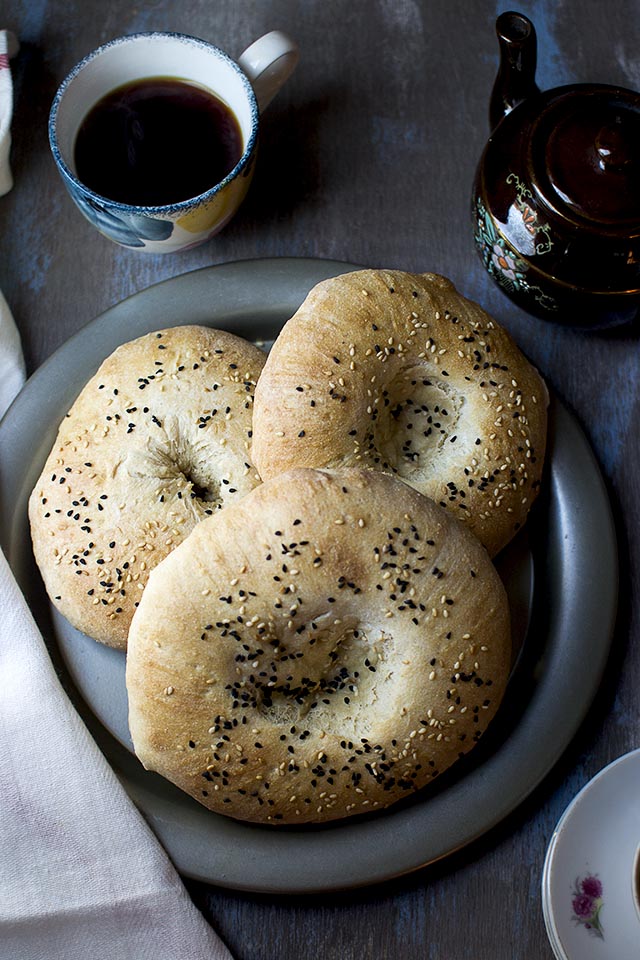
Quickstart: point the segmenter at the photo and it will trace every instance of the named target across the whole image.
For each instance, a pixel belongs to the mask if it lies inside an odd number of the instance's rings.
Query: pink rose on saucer
[[[588,876],[583,879],[581,883],[581,889],[586,896],[597,899],[602,897],[602,885],[599,879],[593,876]]]
[[[581,879],[577,878],[575,882],[572,899],[573,918],[575,923],[583,926],[594,936],[604,939],[604,933],[600,918],[600,914],[603,904],[602,896],[603,892],[602,884],[597,876],[588,875]]]

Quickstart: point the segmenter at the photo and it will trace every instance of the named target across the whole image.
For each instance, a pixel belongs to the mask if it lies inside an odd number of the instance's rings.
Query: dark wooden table
[[[83,324],[123,298],[159,280],[203,266],[261,256],[306,256],[448,274],[464,294],[478,300],[508,328],[583,424],[603,470],[618,526],[622,575],[620,609],[611,662],[589,717],[558,764],[531,796],[492,832],[445,861],[391,884],[340,895],[278,898],[236,893],[188,882],[189,892],[239,960],[293,960],[314,955],[330,960],[389,958],[400,960],[543,960],[552,956],[544,931],[539,889],[544,854],[555,823],[574,794],[606,763],[638,745],[640,666],[639,542],[640,508],[640,353],[636,326],[603,335],[535,321],[512,305],[488,280],[473,247],[468,198],[475,166],[488,132],[487,105],[498,58],[493,20],[509,4],[464,0],[186,0],[112,0],[107,4],[92,0],[4,0],[0,21],[19,36],[22,50],[13,65],[15,92],[13,163],[16,186],[0,203],[0,283],[20,329],[30,373]],[[237,56],[250,41],[273,27],[287,30],[298,40],[302,54],[298,71],[265,115],[259,169],[241,213],[221,235],[198,249],[165,257],[144,255],[103,240],[76,212],[56,173],[47,144],[47,114],[57,85],[82,55],[114,36],[141,30],[164,29],[197,34]],[[533,18],[539,35],[538,81],[543,88],[576,80],[640,87],[640,10],[637,0],[522,0],[517,8]]]

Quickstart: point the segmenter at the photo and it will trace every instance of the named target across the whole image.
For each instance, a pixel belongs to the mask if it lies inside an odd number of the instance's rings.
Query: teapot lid
[[[640,228],[640,94],[618,87],[586,84],[563,87],[550,91],[545,105],[535,122],[531,137],[529,157],[531,180],[542,201],[559,215],[599,231],[631,233]]]

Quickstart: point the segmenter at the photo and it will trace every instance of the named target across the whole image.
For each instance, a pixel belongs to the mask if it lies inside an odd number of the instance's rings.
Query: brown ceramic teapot
[[[501,13],[496,25],[502,57],[490,104],[491,135],[478,166],[473,195],[475,240],[487,270],[505,292],[528,311],[552,320],[583,326],[600,326],[632,320],[640,305],[640,93],[610,85],[572,84],[541,93],[535,83],[536,39],[534,26],[522,13]]]

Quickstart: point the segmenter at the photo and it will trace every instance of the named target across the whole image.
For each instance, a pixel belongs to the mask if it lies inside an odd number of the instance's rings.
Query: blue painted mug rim
[[[59,86],[51,106],[48,123],[48,135],[50,148],[56,164],[64,177],[72,183],[76,189],[100,205],[108,204],[109,208],[126,214],[153,215],[173,215],[208,202],[229,183],[238,177],[250,162],[257,140],[259,121],[259,110],[255,93],[249,79],[239,65],[227,54],[217,46],[192,35],[168,31],[143,31],[114,38],[94,49],[75,65]],[[64,159],[57,143],[56,124],[60,104],[70,84],[84,68],[89,63],[108,48],[142,38],[148,39],[157,37],[175,39],[197,45],[213,52],[239,75],[249,102],[251,113],[251,132],[241,158],[230,172],[220,181],[202,194],[172,204],[147,206],[128,204],[113,200],[94,191],[79,179]]]

